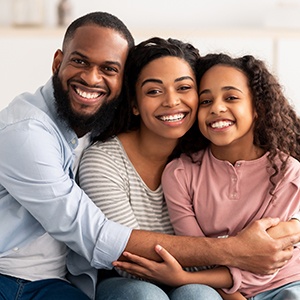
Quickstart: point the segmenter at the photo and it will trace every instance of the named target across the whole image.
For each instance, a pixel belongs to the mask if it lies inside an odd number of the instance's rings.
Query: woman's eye
[[[182,91],[189,90],[191,89],[191,86],[182,86],[178,89],[180,90],[184,90]]]
[[[152,89],[154,90],[150,90],[146,93],[150,95],[155,95],[160,93],[160,91],[156,89]]]

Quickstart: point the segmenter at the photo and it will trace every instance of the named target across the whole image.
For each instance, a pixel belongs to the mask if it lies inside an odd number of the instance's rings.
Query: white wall
[[[209,52],[224,51],[235,55],[252,54],[265,60],[284,86],[288,97],[294,102],[298,111],[300,111],[300,93],[298,81],[300,77],[300,61],[297,56],[300,51],[300,0],[207,0],[153,0],[149,1],[135,0],[112,0],[108,1],[92,0],[70,0],[73,8],[72,15],[73,19],[83,14],[97,10],[106,11],[116,15],[127,24],[138,42],[146,38],[157,35],[164,37],[177,37],[191,42],[200,49],[202,55]],[[57,19],[56,14],[57,0],[0,0],[0,40],[1,68],[0,78],[2,94],[0,101],[0,109],[7,105],[16,95],[24,91],[33,91],[50,77],[52,60],[55,49],[60,48],[64,30],[56,28]],[[11,31],[13,1],[42,1],[44,6],[44,15],[43,28],[39,30],[31,30],[15,29]],[[276,32],[274,39],[274,29]]]

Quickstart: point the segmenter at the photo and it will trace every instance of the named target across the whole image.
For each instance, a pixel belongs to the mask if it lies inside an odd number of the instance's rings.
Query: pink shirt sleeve
[[[197,221],[193,208],[192,199],[194,198],[190,194],[190,172],[186,172],[185,166],[182,162],[182,158],[179,158],[170,162],[166,167],[162,176],[162,185],[165,197],[169,212],[170,217],[174,230],[177,235],[183,235],[198,236],[204,236],[204,235]]]
[[[273,201],[273,205],[268,207],[265,213],[265,216],[276,216],[280,217],[282,221],[289,221],[292,215],[299,212],[300,186],[300,180],[298,171],[295,173],[288,170],[284,178],[277,186],[274,192]],[[246,296],[258,293],[258,287],[262,287],[262,286],[271,288],[274,279],[279,280],[279,279],[283,280],[290,276],[290,266],[297,265],[299,264],[299,255],[295,255],[285,266],[275,273],[271,275],[259,275],[235,268],[229,267],[233,280],[233,286],[229,289],[222,289],[227,293],[231,294],[237,291],[247,291]],[[277,202],[285,203],[286,211],[284,212],[281,205],[277,205]]]

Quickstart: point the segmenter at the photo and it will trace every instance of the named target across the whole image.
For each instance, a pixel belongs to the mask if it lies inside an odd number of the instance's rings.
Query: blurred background
[[[2,94],[0,101],[0,109],[4,108],[17,95],[25,91],[33,92],[50,78],[53,55],[57,48],[61,48],[62,38],[68,23],[74,19],[86,13],[99,10],[111,13],[120,18],[126,24],[133,34],[137,43],[147,38],[155,36],[178,38],[196,45],[203,55],[210,52],[225,52],[235,56],[251,54],[265,61],[271,70],[278,78],[283,87],[288,98],[300,113],[300,0],[187,0],[153,0],[149,1],[133,0],[30,0],[0,0],[0,42],[1,64],[0,78]]]

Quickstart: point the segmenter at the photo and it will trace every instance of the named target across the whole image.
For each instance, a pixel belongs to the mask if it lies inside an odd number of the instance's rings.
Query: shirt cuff
[[[132,229],[118,223],[108,220],[107,220],[103,226],[98,240],[95,247],[93,259],[92,266],[98,269],[101,268],[109,269],[113,268],[112,263],[113,262],[119,259],[120,256],[122,255],[130,237]]]
[[[296,214],[291,217],[291,219],[298,219],[296,220],[300,221],[300,212]]]

